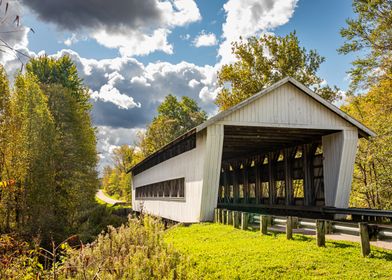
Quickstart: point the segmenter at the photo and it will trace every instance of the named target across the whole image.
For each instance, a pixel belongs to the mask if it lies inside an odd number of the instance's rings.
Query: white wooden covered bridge
[[[322,213],[323,207],[348,207],[358,138],[374,136],[372,131],[325,100],[297,81],[291,78],[286,78],[231,108],[216,115],[165,146],[132,168],[132,203],[134,211],[142,211],[171,220],[188,223],[213,220],[215,207],[263,213],[288,213],[301,216]]]

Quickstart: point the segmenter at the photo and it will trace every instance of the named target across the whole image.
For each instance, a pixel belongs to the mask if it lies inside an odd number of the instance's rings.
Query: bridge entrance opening
[[[266,127],[240,126],[225,126],[220,180],[218,198],[218,207],[236,210],[282,214],[292,214],[298,211],[304,211],[318,213],[325,204],[324,191],[323,157],[322,136],[337,132],[337,130]]]

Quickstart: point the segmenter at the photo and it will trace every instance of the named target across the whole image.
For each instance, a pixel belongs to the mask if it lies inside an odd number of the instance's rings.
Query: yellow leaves
[[[349,114],[357,119],[376,132],[377,136],[367,140],[360,140],[356,161],[356,167],[354,171],[354,177],[352,189],[351,202],[353,206],[362,206],[378,208],[390,208],[392,199],[392,159],[392,79],[388,77],[384,77],[380,82],[372,87],[368,93],[362,95],[350,97],[347,104],[341,108]]]
[[[9,188],[15,185],[16,184],[15,180],[11,179],[11,180],[4,181],[0,181],[0,187],[4,189],[7,188]]]

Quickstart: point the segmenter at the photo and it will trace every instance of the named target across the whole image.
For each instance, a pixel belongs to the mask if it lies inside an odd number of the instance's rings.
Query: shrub
[[[39,255],[37,250],[31,248],[27,242],[19,240],[19,238],[15,236],[3,234],[4,235],[0,235],[0,279],[39,279],[40,277],[44,277],[45,273],[42,264],[40,264],[38,259]]]
[[[146,215],[145,217],[140,219],[130,218],[127,224],[117,228],[110,226],[108,228],[108,232],[100,234],[95,242],[77,249],[68,248],[66,255],[62,265],[59,269],[60,278],[69,279],[151,279],[185,279],[185,272],[188,264],[187,260],[170,246],[165,243],[163,239],[164,228],[162,222]]]

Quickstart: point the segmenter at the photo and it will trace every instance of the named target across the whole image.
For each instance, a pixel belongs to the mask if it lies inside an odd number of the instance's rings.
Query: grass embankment
[[[166,241],[173,244],[176,249],[189,256],[192,263],[192,268],[189,276],[196,279],[280,279],[284,278],[295,279],[312,279],[316,278],[331,279],[392,279],[392,252],[372,248],[372,256],[367,258],[361,257],[359,244],[348,242],[327,242],[325,249],[317,247],[314,238],[300,235],[294,235],[294,240],[286,240],[284,234],[262,236],[257,232],[239,230],[229,226],[214,224],[196,224],[188,227],[175,227],[166,233]]]

